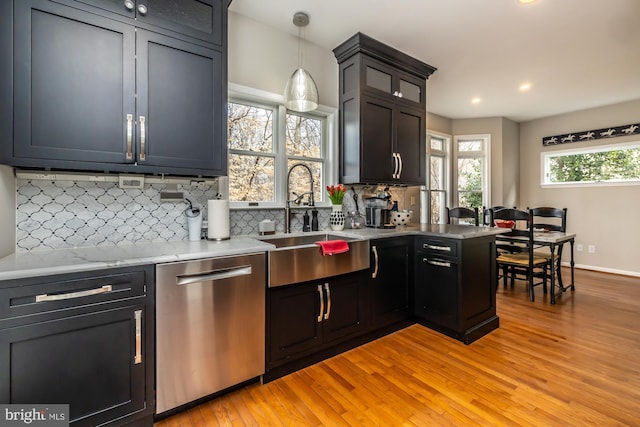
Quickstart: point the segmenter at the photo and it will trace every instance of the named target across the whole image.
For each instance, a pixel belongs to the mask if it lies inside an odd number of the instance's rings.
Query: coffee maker
[[[390,216],[391,209],[391,196],[388,192],[388,188],[385,188],[382,192],[377,195],[369,197],[365,197],[365,203],[366,225],[367,227],[380,228],[396,228],[391,222],[391,214]]]

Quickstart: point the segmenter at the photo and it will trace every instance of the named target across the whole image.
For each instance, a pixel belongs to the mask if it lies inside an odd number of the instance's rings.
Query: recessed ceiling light
[[[474,104],[479,104],[481,102],[481,98],[477,97],[475,97],[471,99],[471,103]]]
[[[519,87],[519,90],[523,92],[527,91],[531,89],[531,83],[527,82],[523,82]]]
[[[520,4],[527,4],[535,2],[537,0],[518,0]]]

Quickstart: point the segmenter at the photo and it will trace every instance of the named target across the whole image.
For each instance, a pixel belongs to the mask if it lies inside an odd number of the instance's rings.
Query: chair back
[[[509,232],[496,236],[496,247],[499,253],[501,251],[512,253],[523,252],[528,252],[533,246],[533,227],[531,227],[531,219],[530,212],[513,208],[503,208],[492,211],[492,216],[493,220],[501,220],[514,221],[514,225]],[[500,236],[511,236],[526,237],[519,245],[512,242],[500,242]]]
[[[447,206],[446,210],[447,220],[446,224],[452,224],[452,218],[461,219],[472,219],[475,225],[475,226],[479,226],[479,211],[477,207],[474,207],[473,209],[462,207],[448,208]]]
[[[485,209],[483,206],[483,225],[490,226],[492,227],[495,226],[493,213],[498,210],[506,208],[507,207],[498,205]]]
[[[559,209],[561,208],[545,207],[539,207],[531,209],[531,211],[533,218],[534,229],[545,229],[551,231],[555,231],[566,232],[567,216],[567,208]],[[557,220],[548,220],[551,218],[557,218]]]

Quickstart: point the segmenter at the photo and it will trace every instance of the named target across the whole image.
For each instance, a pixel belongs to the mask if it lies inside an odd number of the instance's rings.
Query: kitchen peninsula
[[[67,357],[66,344],[56,341],[74,337],[76,350],[91,356],[82,365],[94,372],[97,365],[113,378],[127,379],[119,398],[102,391],[97,398],[100,403],[86,409],[81,415],[100,423],[119,418],[144,425],[156,415],[154,402],[157,328],[156,303],[157,264],[227,258],[247,254],[266,254],[279,249],[265,240],[239,235],[223,242],[190,241],[37,251],[12,254],[0,260],[0,347],[6,350],[0,361],[9,368],[0,373],[0,400],[9,401],[11,396],[30,396],[36,381],[29,373],[42,363],[42,354],[62,365],[71,363]],[[495,228],[445,225],[425,225],[382,229],[372,228],[332,232],[331,236],[367,241],[370,249],[370,266],[356,272],[273,288],[264,282],[266,300],[264,381],[268,381],[417,322],[468,344],[499,326],[499,320],[495,313],[495,235],[503,231]],[[88,376],[75,378],[70,388],[56,391],[43,385],[38,399],[51,402],[54,395],[72,403],[83,397],[74,390],[83,389],[95,390]],[[278,304],[288,300],[296,304],[296,309],[278,310]],[[87,331],[99,331],[103,339],[96,343]],[[287,327],[279,330],[275,319],[286,320]],[[104,340],[109,340],[110,352],[104,353]],[[287,236],[311,236],[315,233],[294,233]],[[21,358],[7,357],[20,350]],[[124,403],[111,411],[114,402]]]

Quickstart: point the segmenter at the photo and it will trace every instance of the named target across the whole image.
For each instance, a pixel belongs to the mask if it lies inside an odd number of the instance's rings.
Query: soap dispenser
[[[309,216],[307,211],[305,211],[303,217],[303,232],[307,232],[310,231]]]
[[[317,231],[319,230],[318,219],[318,213],[317,209],[314,208],[312,211],[311,230],[313,231]]]

